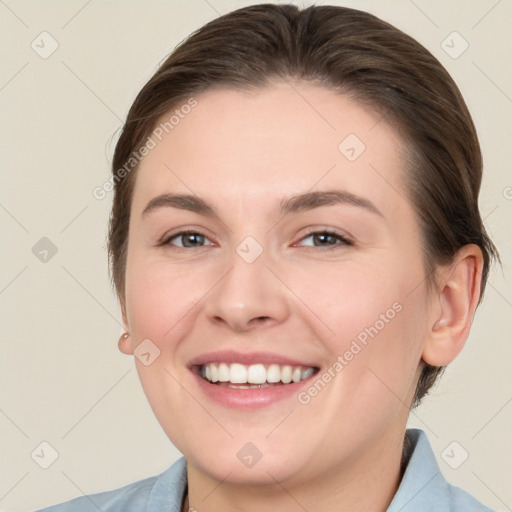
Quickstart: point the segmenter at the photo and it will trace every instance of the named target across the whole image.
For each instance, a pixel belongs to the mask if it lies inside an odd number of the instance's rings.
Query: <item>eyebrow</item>
[[[383,218],[384,216],[372,202],[367,199],[344,190],[327,190],[325,191],[308,192],[281,199],[279,206],[278,212],[283,215],[305,211],[324,206],[329,206],[342,204],[346,204],[362,208]],[[217,211],[204,200],[195,195],[187,194],[174,194],[168,193],[157,196],[149,201],[142,213],[143,217],[155,210],[163,207],[167,207],[181,209],[193,212],[210,217],[214,217],[219,218]]]

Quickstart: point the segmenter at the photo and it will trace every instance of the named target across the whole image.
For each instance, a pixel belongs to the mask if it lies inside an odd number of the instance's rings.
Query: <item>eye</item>
[[[199,248],[208,245],[213,245],[206,236],[196,231],[188,230],[175,233],[165,239],[161,245],[170,245],[184,249],[191,248]],[[333,231],[328,230],[312,231],[300,240],[303,241],[311,238],[313,244],[303,244],[312,247],[335,248],[341,246],[347,246],[352,245],[352,242],[342,235]],[[176,243],[172,241],[179,241],[182,243]],[[205,243],[207,241],[210,243]]]
[[[208,240],[205,235],[201,234],[201,233],[189,230],[190,231],[183,231],[176,233],[165,239],[162,243],[162,245],[173,245],[177,247],[184,248],[198,248],[203,247],[205,240]],[[172,243],[173,240],[180,240],[181,244]],[[208,245],[213,245],[215,244],[209,243]]]
[[[312,239],[313,244],[305,244],[306,246],[323,247],[328,249],[343,246],[348,246],[352,245],[352,242],[342,235],[333,231],[327,230],[322,230],[320,231],[314,231],[310,233],[300,240],[303,241],[308,239]],[[320,245],[316,245],[317,242]],[[335,243],[338,241],[340,243]]]

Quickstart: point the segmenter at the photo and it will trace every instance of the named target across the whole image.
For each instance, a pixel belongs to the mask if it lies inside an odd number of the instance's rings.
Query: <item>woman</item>
[[[112,179],[115,189],[109,236],[112,276],[120,302],[126,332],[118,342],[121,352],[134,356],[142,385],[161,427],[184,456],[163,473],[119,489],[44,509],[50,511],[265,510],[484,511],[491,510],[443,479],[424,431],[405,428],[409,414],[463,347],[496,250],[484,230],[477,203],[483,166],[475,128],[460,92],[440,63],[412,38],[370,14],[341,7],[319,6],[301,10],[295,6],[262,4],[240,9],[210,22],[180,45],[141,90],[130,111],[114,154]]]

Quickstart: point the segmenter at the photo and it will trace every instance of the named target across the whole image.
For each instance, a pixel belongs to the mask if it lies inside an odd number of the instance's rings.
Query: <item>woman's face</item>
[[[312,84],[278,82],[253,92],[214,90],[196,96],[197,106],[180,110],[179,120],[152,137],[156,143],[137,170],[130,221],[126,282],[126,324],[141,381],[151,406],[167,435],[194,468],[215,479],[243,483],[269,482],[269,474],[280,482],[300,482],[370,458],[402,435],[414,392],[427,326],[426,312],[431,304],[426,288],[419,228],[402,181],[406,167],[399,136],[380,116],[346,97]]]

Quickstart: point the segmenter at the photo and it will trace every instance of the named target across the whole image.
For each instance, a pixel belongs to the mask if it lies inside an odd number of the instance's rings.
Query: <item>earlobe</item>
[[[435,317],[430,320],[431,326],[426,339],[421,359],[433,366],[445,366],[455,359],[462,349],[468,337],[474,314],[480,298],[481,280],[483,264],[483,258],[481,249],[472,243],[461,248],[456,255],[453,261],[443,272],[439,280],[438,296],[439,306],[435,312]]]

